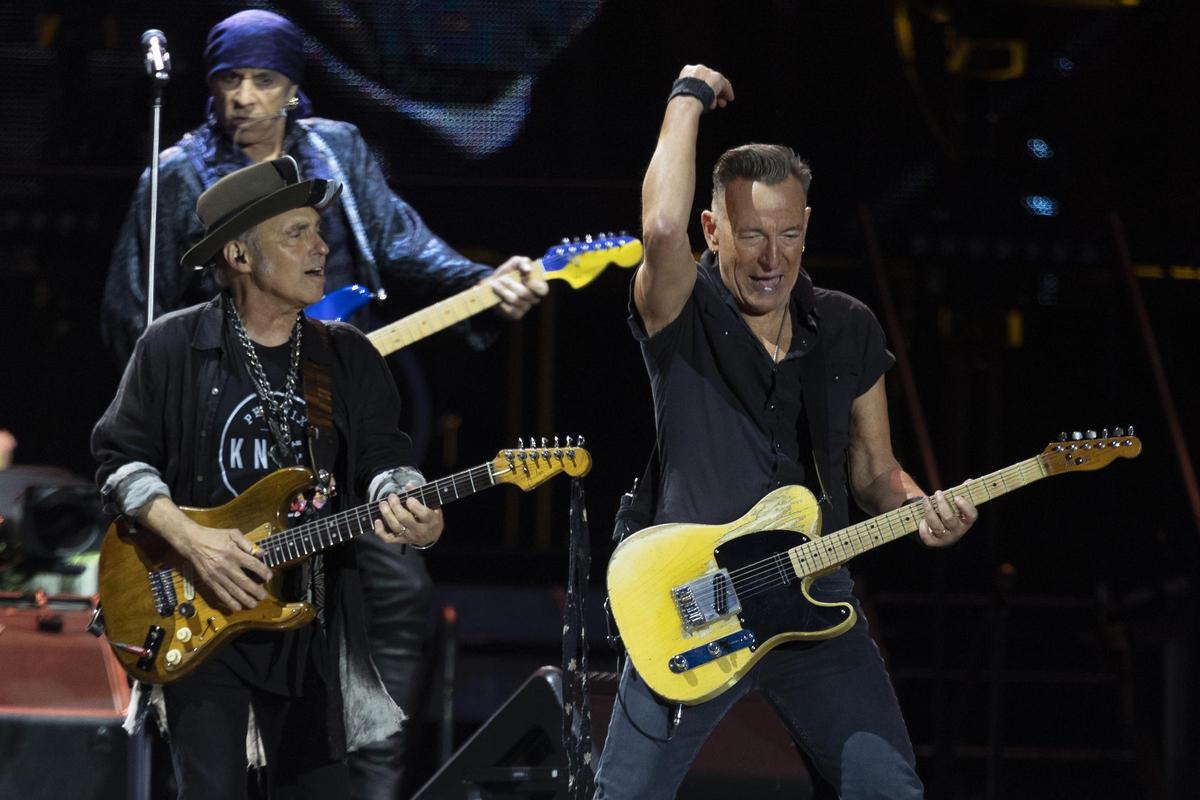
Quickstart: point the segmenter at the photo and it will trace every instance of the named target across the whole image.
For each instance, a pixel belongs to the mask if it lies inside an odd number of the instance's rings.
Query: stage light
[[[1057,216],[1059,211],[1059,204],[1057,200],[1051,197],[1042,195],[1026,195],[1023,199],[1023,204],[1028,213],[1035,216]]]
[[[1027,140],[1027,148],[1030,154],[1036,158],[1041,159],[1048,159],[1054,157],[1054,151],[1046,140],[1038,137],[1032,137]]]

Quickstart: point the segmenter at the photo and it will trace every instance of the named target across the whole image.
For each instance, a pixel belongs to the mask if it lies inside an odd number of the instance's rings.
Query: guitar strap
[[[618,544],[632,534],[649,525],[653,518],[657,496],[657,477],[659,466],[657,438],[641,478],[635,480],[631,489],[621,496],[617,511],[614,516],[613,543]]]
[[[304,391],[308,424],[307,435],[311,468],[317,479],[317,489],[328,495],[332,478],[331,468],[335,461],[338,448],[337,436],[332,417],[332,381],[327,366],[332,358],[332,351],[328,329],[323,323],[306,318],[306,323],[312,335],[305,339],[314,343],[314,349],[307,354],[304,363]]]
[[[828,491],[830,485],[825,482],[835,480],[837,476],[832,475],[829,440],[829,403],[830,379],[825,358],[824,339],[818,332],[813,347],[800,358],[802,407],[808,429],[810,449],[810,461],[815,473],[817,494],[819,503],[829,509],[833,503]]]

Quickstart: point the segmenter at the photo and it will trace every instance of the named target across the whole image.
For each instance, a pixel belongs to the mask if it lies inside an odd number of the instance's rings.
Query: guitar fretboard
[[[450,327],[500,303],[500,299],[493,290],[490,281],[485,281],[477,285],[369,333],[368,338],[380,353],[386,356],[419,340]],[[534,261],[533,274],[541,276],[543,271],[542,261]]]
[[[377,501],[323,518],[311,521],[265,537],[259,543],[259,558],[270,567],[277,567],[301,560],[317,552],[373,531],[374,522],[381,517]],[[440,507],[456,500],[497,485],[506,470],[495,471],[490,462],[397,493],[401,500],[414,497],[430,508]]]
[[[923,505],[914,503],[904,505],[894,510],[824,536],[788,551],[800,574],[806,575],[839,565],[862,553],[916,531],[924,513]],[[967,496],[978,505],[1048,476],[1043,460],[1044,455],[1039,455],[945,491],[946,497]]]

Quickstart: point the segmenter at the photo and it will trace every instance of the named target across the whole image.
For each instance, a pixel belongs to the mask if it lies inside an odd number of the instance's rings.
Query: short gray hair
[[[210,265],[212,277],[218,288],[225,289],[229,287],[231,280],[230,274],[232,267],[226,260],[224,256],[224,247],[223,245]],[[261,223],[234,238],[229,241],[241,241],[256,259],[261,258]]]
[[[791,176],[798,179],[807,198],[812,179],[811,166],[790,148],[782,145],[751,143],[728,150],[720,156],[714,167],[712,177],[714,211],[720,206],[719,202],[727,185],[738,178],[774,185],[781,183]]]

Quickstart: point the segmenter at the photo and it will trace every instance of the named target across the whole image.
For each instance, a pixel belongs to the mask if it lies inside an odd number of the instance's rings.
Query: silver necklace
[[[282,467],[294,461],[289,433],[289,421],[288,414],[294,402],[296,386],[298,382],[303,313],[298,313],[291,337],[290,366],[283,392],[284,397],[282,403],[276,400],[254,346],[234,305],[230,301],[229,308],[234,331],[245,351],[250,369],[250,376],[259,397],[266,408],[265,416],[274,440],[268,454],[277,467]]]
[[[788,310],[786,307],[777,333],[774,352],[772,356],[772,360],[774,364],[778,364],[778,360],[782,336],[782,331],[788,316]]]

